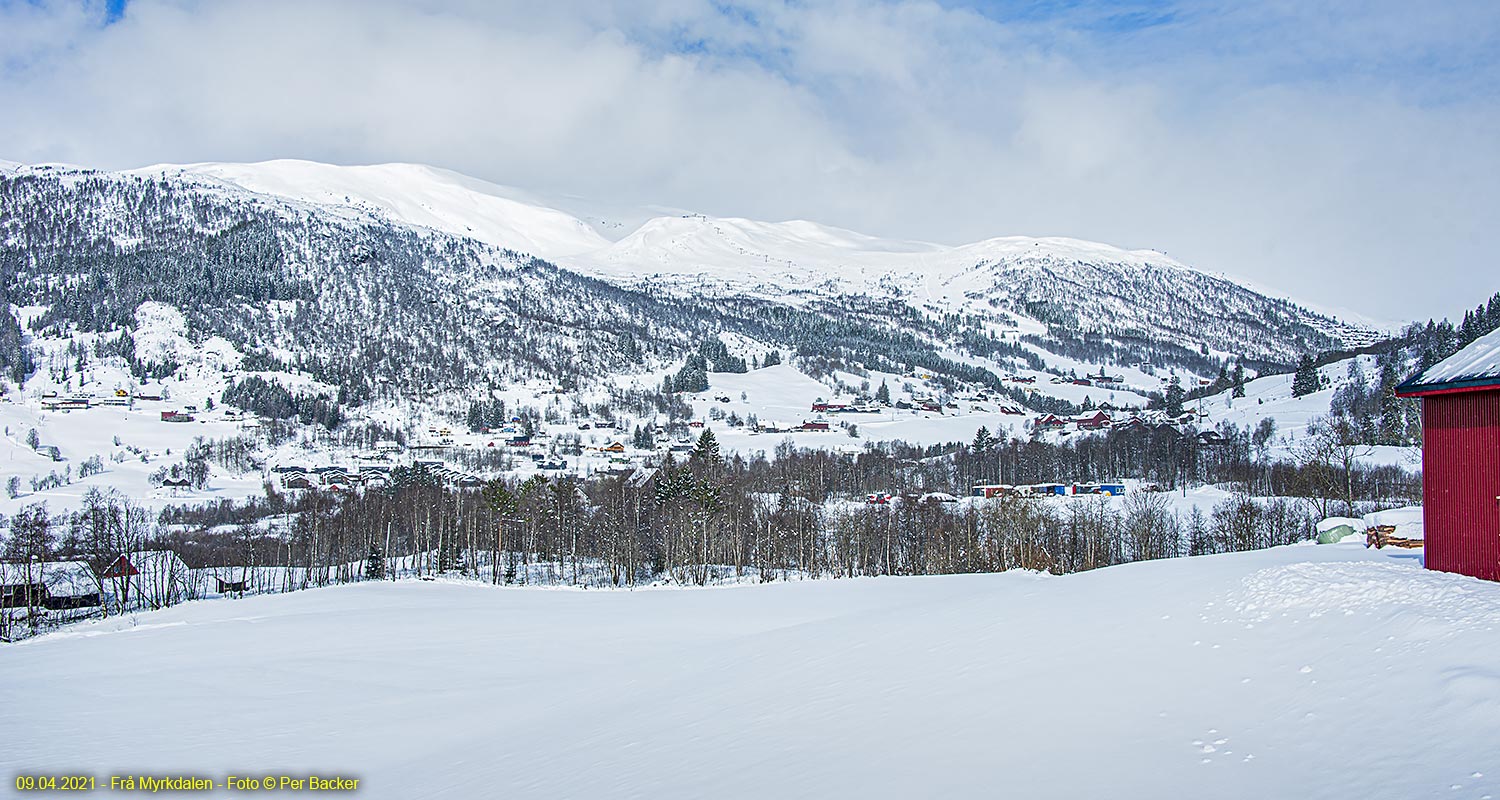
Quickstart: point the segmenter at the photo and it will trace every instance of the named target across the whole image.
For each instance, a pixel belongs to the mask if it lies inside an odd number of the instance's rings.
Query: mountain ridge
[[[882,237],[803,219],[763,221],[739,217],[719,217],[658,207],[593,207],[575,197],[564,202],[522,189],[482,180],[443,168],[401,162],[347,167],[286,159],[248,164],[209,162],[192,165],[158,165],[131,171],[140,173],[177,171],[218,178],[251,191],[338,206],[338,191],[309,191],[309,174],[326,178],[365,173],[383,187],[420,188],[422,182],[446,184],[467,193],[471,199],[508,204],[511,211],[521,206],[549,217],[545,225],[532,220],[491,231],[458,217],[438,218],[376,202],[395,219],[524,251],[582,272],[618,280],[636,277],[651,264],[653,276],[710,277],[722,280],[747,274],[749,268],[790,266],[776,274],[781,279],[796,278],[796,266],[811,271],[851,265],[857,268],[849,283],[913,269],[912,260],[951,262],[950,273],[990,258],[1014,259],[1033,249],[1092,263],[1139,263],[1165,269],[1185,269],[1218,278],[1276,300],[1286,300],[1317,315],[1336,319],[1349,333],[1358,330],[1389,333],[1391,329],[1367,318],[1341,319],[1339,314],[1250,281],[1183,262],[1154,249],[1132,249],[1070,237],[1007,235],[954,245]],[[641,241],[649,236],[659,239],[663,228],[677,229],[666,235],[685,256],[674,261],[669,248],[652,248]],[[717,248],[683,240],[710,232],[738,234]],[[537,238],[532,230],[516,233],[521,228],[565,229],[570,234],[592,231],[593,235],[553,235]],[[375,199],[346,183],[339,188],[366,201]],[[267,170],[280,176],[284,185],[276,186],[266,180]],[[801,287],[815,282],[805,274],[791,282]],[[701,230],[682,232],[696,223]]]
[[[527,253],[576,271],[619,282],[648,278],[719,282],[743,290],[765,283],[765,271],[790,290],[824,285],[832,277],[846,291],[864,284],[879,284],[884,277],[938,271],[926,279],[954,277],[988,260],[1019,261],[1040,255],[1095,264],[1128,264],[1190,271],[1213,277],[1332,320],[1320,328],[1349,338],[1345,344],[1356,345],[1393,330],[1378,321],[1331,311],[1253,282],[1179,261],[1156,249],[1132,249],[1070,237],[1005,235],[955,245],[886,238],[803,219],[764,221],[738,217],[717,217],[660,207],[598,206],[574,197],[564,200],[476,178],[445,168],[405,162],[344,166],[297,159],[279,159],[253,163],[211,162],[155,165],[117,172],[121,174],[182,178],[328,208],[361,211]],[[71,165],[37,165],[53,168],[105,172]]]
[[[611,241],[580,218],[508,189],[421,165],[344,167],[280,160],[258,165],[162,165],[120,172],[54,165],[9,165],[1,172],[0,256],[14,304],[45,306],[44,325],[111,331],[129,327],[138,302],[165,302],[184,309],[194,330],[225,336],[253,360],[279,369],[311,364],[313,374],[357,401],[399,386],[401,392],[470,391],[531,376],[568,382],[676,368],[704,337],[730,336],[744,362],[778,348],[820,375],[842,369],[925,370],[992,387],[1014,369],[1090,372],[1106,365],[1136,368],[1138,386],[1153,387],[1155,370],[1211,377],[1233,361],[1260,372],[1285,367],[1305,353],[1343,348],[1378,335],[1145,249],[1135,251],[1062,237],[998,237],[957,247],[876,237],[801,220],[773,223],[690,214],[655,215]]]

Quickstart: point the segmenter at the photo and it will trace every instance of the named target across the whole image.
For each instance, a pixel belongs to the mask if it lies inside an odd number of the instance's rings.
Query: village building
[[[185,600],[191,585],[189,568],[172,550],[153,550],[121,554],[104,569],[100,576],[103,592],[120,607],[163,608]]]
[[[1032,427],[1034,431],[1043,432],[1055,430],[1062,430],[1068,427],[1069,421],[1054,414],[1049,413],[1035,420]]]
[[[60,610],[100,606],[100,584],[94,573],[84,561],[39,562],[0,563],[0,608],[18,608],[37,607],[52,610]]]
[[[1422,399],[1423,451],[1423,503],[1426,568],[1500,581],[1500,329],[1481,338],[1397,387],[1398,396]]]
[[[1111,417],[1102,410],[1072,418],[1079,430],[1101,430],[1109,427],[1111,423]]]

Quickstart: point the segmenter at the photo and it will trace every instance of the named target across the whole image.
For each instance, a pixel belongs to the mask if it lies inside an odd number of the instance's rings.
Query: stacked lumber
[[[1404,548],[1420,548],[1424,546],[1424,540],[1395,536],[1396,525],[1377,525],[1366,528],[1366,547],[1374,547],[1379,549],[1389,545]]]

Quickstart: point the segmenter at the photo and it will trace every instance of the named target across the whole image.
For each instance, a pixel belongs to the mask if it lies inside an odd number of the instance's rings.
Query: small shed
[[[1398,396],[1422,399],[1423,449],[1423,506],[1426,567],[1491,580],[1500,580],[1500,329],[1484,336],[1397,387]]]

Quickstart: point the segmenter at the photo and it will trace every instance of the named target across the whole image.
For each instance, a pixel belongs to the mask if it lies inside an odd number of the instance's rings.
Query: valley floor
[[[86,770],[107,781],[109,774],[358,776],[363,797],[1122,797],[1481,798],[1500,793],[1500,637],[1500,585],[1422,570],[1418,556],[1340,544],[1140,563],[1063,577],[1029,574],[809,581],[746,587],[620,591],[513,589],[440,582],[369,583],[239,600],[208,601],[77,626],[0,650],[0,730],[16,732],[0,750],[0,771],[10,774]]]

